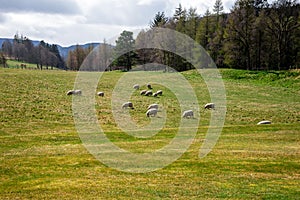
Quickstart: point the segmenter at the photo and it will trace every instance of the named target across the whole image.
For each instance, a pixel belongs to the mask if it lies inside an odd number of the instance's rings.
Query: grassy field
[[[20,61],[14,60],[7,60],[7,67],[10,68],[20,69],[25,68],[20,66],[23,64],[27,65],[26,66],[26,69],[37,69],[37,65],[32,63],[24,63]],[[57,69],[54,67],[48,66],[48,70],[49,69]],[[43,66],[43,70],[45,70],[47,67],[45,66]]]
[[[210,101],[205,83],[195,70],[182,73],[195,89],[201,109],[201,119],[196,138],[186,153],[171,165],[154,172],[137,174],[118,171],[106,166],[92,156],[84,147],[75,129],[72,112],[72,97],[65,95],[66,91],[73,88],[76,73],[56,70],[43,71],[35,70],[7,69],[0,68],[0,142],[0,199],[300,199],[300,71],[278,72],[253,72],[225,69],[221,70],[226,88],[227,102],[227,115],[222,134],[212,152],[202,159],[198,159],[198,153],[208,128],[210,112],[203,109],[203,105]],[[166,123],[166,128],[152,138],[139,139],[126,135],[117,128],[111,110],[111,97],[114,85],[124,73],[120,72],[106,72],[97,87],[105,93],[105,97],[96,98],[97,117],[109,139],[122,148],[135,152],[146,152],[160,148],[169,142],[176,133],[180,111],[175,107],[178,103],[171,91],[161,86],[156,87],[164,90],[164,96],[154,100],[166,107],[169,117]],[[130,112],[134,121],[142,125],[147,125],[150,120],[146,119],[144,110],[138,107]],[[145,98],[135,93],[131,97],[133,102],[139,102],[144,107],[153,101],[153,97]],[[271,125],[257,126],[257,122],[264,119],[273,121]]]

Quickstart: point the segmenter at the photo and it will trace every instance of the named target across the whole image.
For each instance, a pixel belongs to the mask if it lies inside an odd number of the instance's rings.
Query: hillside
[[[73,88],[77,73],[58,70],[28,70],[0,68],[0,93],[2,94],[0,102],[0,138],[1,142],[0,155],[0,199],[62,199],[92,199],[96,198],[109,199],[299,199],[300,147],[300,103],[300,71],[256,73],[242,70],[221,69],[226,89],[227,113],[222,133],[212,151],[205,158],[198,158],[199,150],[208,130],[211,113],[219,110],[204,110],[203,105],[210,101],[206,85],[200,75],[194,70],[181,73],[194,89],[199,102],[200,110],[195,119],[184,119],[188,123],[200,120],[196,135],[191,145],[183,155],[170,165],[151,173],[127,173],[116,170],[101,162],[88,152],[80,138],[74,123],[72,106],[76,99],[86,99],[85,90],[82,96],[67,96],[66,91]],[[179,102],[171,90],[157,83],[152,85],[154,90],[161,89],[165,92],[158,98],[141,96],[138,91],[131,90],[130,100],[134,103],[136,109],[119,111],[119,115],[129,111],[132,120],[142,127],[146,126],[150,123],[163,120],[163,112],[159,112],[157,117],[150,119],[145,116],[146,109],[149,103],[158,103],[167,114],[166,124],[157,134],[146,138],[138,138],[125,133],[117,126],[112,110],[112,95],[116,85],[126,75],[146,76],[145,72],[135,72],[125,73],[117,71],[103,73],[97,89],[105,92],[105,97],[95,96],[95,111],[96,119],[105,132],[107,138],[122,149],[138,154],[152,152],[169,144],[176,135],[181,117]],[[272,120],[272,124],[260,126],[255,124],[262,119]],[[153,76],[162,74],[162,72],[150,72]],[[174,73],[164,73],[171,78]],[[175,87],[178,79],[174,79]],[[290,84],[284,85],[285,80]],[[86,75],[93,75],[89,71]],[[147,88],[144,84],[141,89]]]

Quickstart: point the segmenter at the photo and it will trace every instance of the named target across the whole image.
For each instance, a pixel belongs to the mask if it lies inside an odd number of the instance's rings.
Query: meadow
[[[72,110],[72,96],[67,96],[66,92],[73,88],[76,77],[76,72],[53,70],[28,70],[0,68],[0,176],[0,199],[299,199],[300,191],[300,71],[247,71],[228,69],[220,69],[226,89],[227,110],[225,122],[222,133],[215,147],[206,157],[199,159],[198,154],[208,128],[211,111],[203,110],[203,105],[210,101],[206,86],[200,75],[194,70],[181,73],[194,88],[199,102],[201,118],[196,137],[190,147],[178,160],[162,169],[147,173],[129,173],[116,170],[104,165],[90,154],[84,146],[75,128]],[[170,90],[159,85],[155,88],[164,90],[163,96],[154,100],[153,97],[143,97],[136,93],[131,96],[132,101],[139,102],[140,106],[130,112],[132,119],[141,125],[146,125],[151,121],[145,115],[144,108],[153,101],[163,104],[169,116],[163,130],[153,137],[144,139],[132,137],[119,130],[113,117],[111,109],[111,99],[114,86],[125,72],[116,71],[104,73],[97,89],[105,92],[105,97],[97,97],[95,102],[98,120],[109,139],[119,146],[133,152],[148,152],[160,148],[166,144],[175,136],[180,117],[180,111],[176,107],[178,102]],[[271,125],[255,125],[263,119],[272,121]]]

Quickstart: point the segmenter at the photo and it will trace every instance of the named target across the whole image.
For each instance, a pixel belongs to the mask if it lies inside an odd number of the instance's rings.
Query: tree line
[[[42,41],[38,46],[34,46],[31,41],[27,38],[16,34],[12,43],[5,41],[2,46],[2,51],[1,62],[4,62],[5,58],[12,58],[37,64],[37,67],[42,69],[42,66],[55,66],[59,68],[74,70],[78,70],[83,63],[87,70],[97,70],[101,69],[112,70],[118,69],[128,71],[132,69],[132,66],[144,66],[144,71],[146,63],[159,63],[173,68],[178,71],[185,71],[193,68],[192,64],[188,61],[175,53],[158,49],[145,49],[131,50],[138,46],[144,46],[148,33],[152,31],[156,28],[167,28],[185,34],[203,47],[213,60],[218,67],[254,70],[284,70],[299,67],[300,51],[300,18],[299,14],[300,8],[300,3],[296,0],[276,0],[270,5],[267,0],[237,0],[229,13],[225,13],[221,0],[216,0],[211,12],[209,9],[202,15],[198,14],[196,8],[183,8],[180,3],[175,10],[173,16],[167,17],[164,12],[158,12],[151,21],[148,29],[140,31],[135,40],[133,37],[133,33],[129,31],[123,31],[115,42],[115,46],[108,44],[104,40],[102,44],[94,50],[93,45],[86,48],[77,45],[75,49],[70,51],[65,61],[60,56],[56,45],[50,45]],[[175,40],[173,44],[173,49],[184,51],[186,55],[191,55],[196,50],[191,48],[182,49],[182,44]],[[208,63],[201,63],[203,68],[208,67]],[[171,38],[166,38],[166,40],[171,40]],[[85,59],[88,55],[90,59]]]
[[[2,45],[1,52],[3,56],[7,59],[13,59],[19,61],[32,63],[36,64],[37,68],[42,70],[44,66],[46,69],[56,67],[56,68],[65,69],[65,63],[60,54],[57,45],[53,44],[51,45],[41,40],[36,47],[33,43],[29,38],[22,36],[24,35],[15,34],[12,42],[9,40],[5,40]]]
[[[151,22],[148,30],[144,30],[140,32],[135,41],[132,36],[132,32],[124,31],[117,40],[115,50],[117,55],[122,51],[126,53],[115,60],[112,65],[123,65],[125,70],[130,70],[133,65],[157,62],[170,66],[179,71],[183,71],[193,68],[189,62],[174,53],[155,49],[143,49],[132,52],[127,52],[126,49],[131,48],[143,42],[146,33],[157,27],[168,28],[185,34],[200,44],[208,53],[218,67],[222,67],[253,70],[283,70],[299,67],[300,49],[300,28],[299,3],[295,0],[275,0],[271,5],[265,0],[237,0],[232,8],[230,13],[223,13],[222,0],[216,0],[211,13],[208,9],[201,17],[194,8],[185,9],[179,4],[172,17],[166,17],[164,12],[158,12]],[[174,42],[174,49],[180,48],[182,44]],[[186,49],[187,54],[194,50]]]

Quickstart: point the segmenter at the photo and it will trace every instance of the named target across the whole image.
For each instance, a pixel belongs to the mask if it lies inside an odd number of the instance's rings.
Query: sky
[[[0,0],[0,38],[12,38],[16,33],[27,37],[32,40],[43,40],[48,43],[53,44],[58,44],[63,46],[67,46],[75,44],[83,44],[91,42],[102,42],[104,39],[110,43],[124,30],[135,32],[139,30],[148,28],[151,21],[157,12],[164,12],[169,17],[173,15],[176,7],[180,4],[187,9],[191,7],[196,8],[199,15],[203,15],[207,9],[212,10],[215,0],[25,0]],[[223,0],[224,11],[228,13],[236,0]]]

